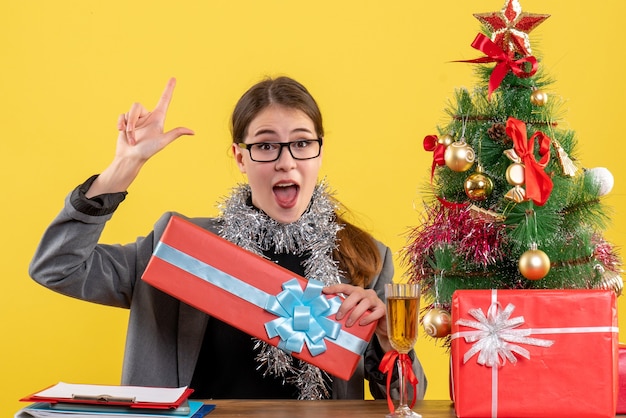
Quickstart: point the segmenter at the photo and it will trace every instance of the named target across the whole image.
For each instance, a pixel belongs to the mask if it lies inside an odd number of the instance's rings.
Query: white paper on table
[[[104,395],[113,398],[134,398],[134,402],[141,403],[174,403],[183,395],[188,387],[172,388],[132,386],[89,385],[81,384],[71,384],[60,382],[54,386],[43,390],[33,395],[41,398],[64,399],[72,399],[76,397],[96,397]]]

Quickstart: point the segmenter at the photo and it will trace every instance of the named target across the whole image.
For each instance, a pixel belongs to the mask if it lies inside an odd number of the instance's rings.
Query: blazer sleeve
[[[45,231],[32,259],[29,266],[29,274],[35,281],[48,288],[65,295],[96,303],[125,308],[130,307],[134,286],[141,274],[152,251],[152,233],[127,245],[110,245],[98,243],[106,222],[112,217],[113,211],[102,211],[96,215],[81,212],[71,203],[75,200],[80,187],[67,196],[64,207]]]

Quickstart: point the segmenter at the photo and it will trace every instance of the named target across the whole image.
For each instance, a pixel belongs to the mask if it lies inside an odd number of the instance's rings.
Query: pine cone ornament
[[[488,136],[494,141],[499,142],[506,145],[508,144],[512,144],[512,141],[506,133],[506,128],[505,124],[501,123],[494,123],[487,131]]]

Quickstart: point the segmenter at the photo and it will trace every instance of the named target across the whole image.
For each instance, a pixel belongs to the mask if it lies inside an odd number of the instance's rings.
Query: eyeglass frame
[[[238,146],[249,151],[250,159],[255,162],[275,162],[281,157],[283,148],[286,147],[294,160],[303,161],[317,158],[321,155],[321,151],[323,143],[323,137],[319,137],[315,139],[307,139],[305,138],[293,141],[283,142],[273,142],[265,141],[253,143],[249,144],[242,142],[237,143]],[[250,147],[254,145],[258,145],[261,144],[269,144],[276,145],[280,146],[279,152],[276,158],[272,160],[256,160],[252,157],[252,153]],[[310,142],[317,142],[319,145],[318,154],[312,157],[304,158],[295,157],[291,149],[290,145],[296,143],[303,141]]]

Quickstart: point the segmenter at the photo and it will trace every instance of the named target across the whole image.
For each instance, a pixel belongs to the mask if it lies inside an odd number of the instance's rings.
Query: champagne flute
[[[407,404],[408,395],[407,378],[407,373],[412,373],[412,366],[407,355],[416,343],[418,334],[418,317],[420,297],[420,285],[413,283],[392,283],[385,285],[385,291],[387,311],[387,323],[388,335],[391,346],[400,354],[397,361],[400,397],[398,407],[385,417],[389,418],[406,417],[421,418],[421,415],[413,411]],[[418,395],[414,392],[413,396]]]

